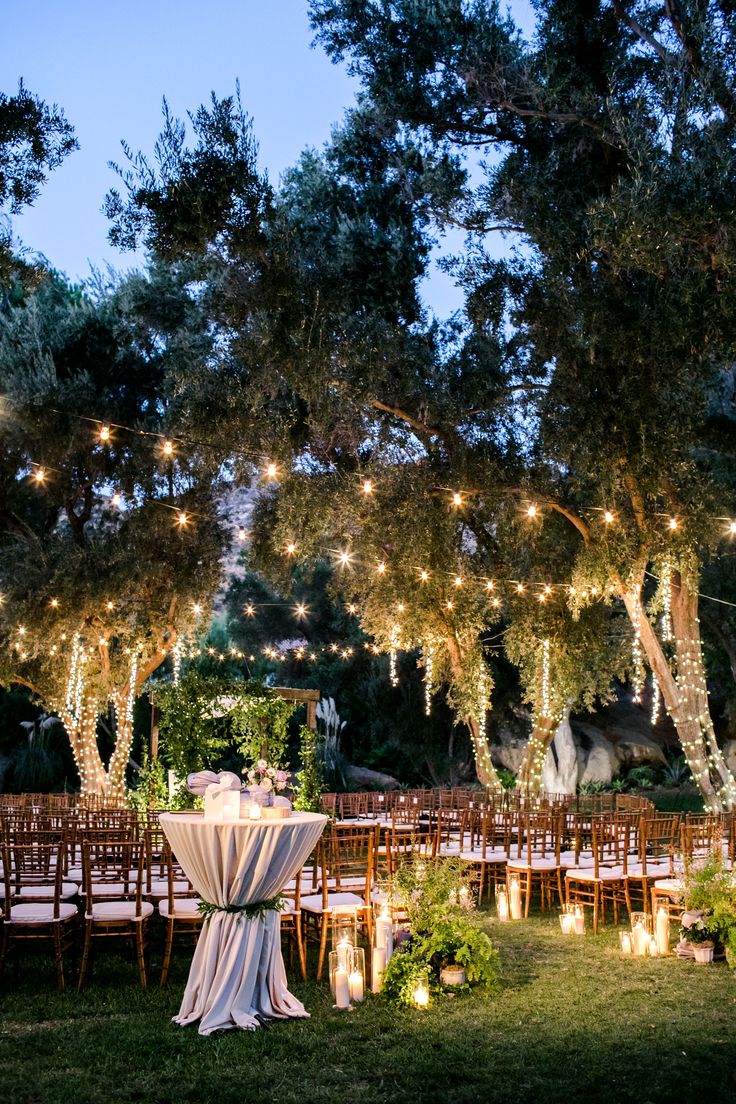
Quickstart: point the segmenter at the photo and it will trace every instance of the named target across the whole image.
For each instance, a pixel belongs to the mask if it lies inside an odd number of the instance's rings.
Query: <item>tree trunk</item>
[[[503,794],[503,787],[492,763],[488,741],[485,735],[485,719],[486,705],[482,702],[483,716],[481,717],[474,712],[470,712],[460,718],[469,729],[473,746],[477,776],[481,784],[494,794]],[[458,686],[462,686],[466,681],[466,666],[460,643],[454,634],[449,633],[445,639],[453,681]]]
[[[632,588],[622,587],[620,591],[632,624],[638,626],[641,645],[660,688],[665,706],[675,725],[687,763],[709,810],[716,812],[729,811],[736,805],[736,781],[726,765],[717,744],[708,705],[708,694],[703,664],[698,609],[698,594],[685,588],[680,572],[672,572],[672,620],[675,642],[677,676],[673,675],[666,655],[640,600],[640,584]]]
[[[129,718],[124,704],[117,697],[115,710],[116,722],[116,742],[110,760],[108,771],[109,794],[111,801],[115,804],[123,804],[125,800],[125,773],[129,758],[133,735],[133,727]]]
[[[80,779],[80,789],[82,796],[102,796],[108,794],[108,781],[106,772],[100,756],[96,738],[97,710],[96,703],[84,698],[79,715],[74,715],[62,710],[61,717],[70,741]]]
[[[535,716],[532,732],[525,748],[524,753],[517,777],[517,788],[523,789],[527,794],[535,797],[541,795],[543,788],[543,769],[548,751],[553,741],[558,725],[557,719],[552,716]]]

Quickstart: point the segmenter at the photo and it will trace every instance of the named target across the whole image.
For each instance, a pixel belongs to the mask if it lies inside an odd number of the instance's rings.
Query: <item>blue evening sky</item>
[[[353,99],[355,88],[342,67],[333,65],[319,48],[312,48],[306,0],[148,0],[130,0],[124,5],[103,4],[96,0],[35,0],[6,7],[0,44],[0,89],[11,94],[22,76],[27,87],[47,101],[60,104],[76,131],[81,148],[50,175],[36,204],[14,220],[14,231],[23,243],[73,279],[87,278],[91,267],[109,263],[118,270],[133,266],[137,259],[114,250],[107,241],[107,222],[100,210],[105,193],[117,181],[107,162],[122,160],[121,139],[149,153],[161,126],[161,100],[165,95],[174,114],[182,116],[209,98],[212,89],[220,96],[232,93],[239,78],[244,107],[254,118],[254,129],[260,148],[260,162],[274,184],[305,147],[320,147]],[[448,278],[438,273],[427,284],[425,296],[438,315],[448,315],[461,301]],[[529,0],[513,0],[512,10],[525,31],[533,25]]]

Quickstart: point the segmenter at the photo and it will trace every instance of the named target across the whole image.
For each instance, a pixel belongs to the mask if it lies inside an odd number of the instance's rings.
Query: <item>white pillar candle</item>
[[[364,999],[364,983],[361,971],[354,970],[349,976],[348,980],[349,988],[349,995],[351,1001],[360,1002]]]
[[[387,964],[387,953],[385,948],[380,946],[375,946],[372,951],[372,971],[371,988],[374,993],[380,992],[382,985],[382,976]]]
[[[563,934],[567,935],[571,935],[574,931],[575,917],[571,914],[567,913],[563,913],[560,918],[561,928]]]
[[[656,923],[656,942],[659,955],[668,955],[670,948],[670,927],[669,914],[667,908],[663,907],[659,907],[657,912]]]
[[[497,898],[497,909],[499,922],[507,922],[509,919],[509,905],[507,893],[505,889],[500,889]]]
[[[575,909],[574,918],[574,931],[576,935],[584,935],[585,929],[584,913],[581,907],[577,906]]]
[[[621,953],[624,955],[632,955],[632,939],[629,932],[623,932],[621,936]]]
[[[515,879],[510,882],[509,893],[510,915],[512,920],[520,920],[522,916],[521,895],[521,888],[518,879]]]
[[[252,820],[256,820],[261,819],[261,806],[256,802],[252,802],[250,806],[249,813],[249,818]]]
[[[646,929],[641,921],[638,921],[633,930],[632,936],[633,954],[640,957],[646,956],[648,947],[649,939]]]
[[[353,947],[352,943],[345,938],[340,941],[336,948],[340,968],[348,970],[348,965]]]
[[[652,936],[649,940],[648,948],[648,952],[650,957],[658,957],[658,947],[657,940],[656,936]]]
[[[335,986],[335,1002],[337,1007],[341,1009],[347,1009],[350,1004],[350,992],[348,972],[343,967],[339,967],[335,972],[334,978]]]
[[[387,914],[381,913],[376,920],[375,933],[375,943],[376,947],[384,948],[386,952],[386,962],[390,961],[393,953],[393,922],[391,917]]]

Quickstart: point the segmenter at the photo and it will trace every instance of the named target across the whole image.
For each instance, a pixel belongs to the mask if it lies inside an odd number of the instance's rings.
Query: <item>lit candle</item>
[[[424,983],[419,983],[414,991],[413,997],[414,1003],[417,1008],[426,1008],[429,1003],[429,993],[428,989]]]
[[[382,976],[387,964],[387,952],[385,948],[380,946],[374,946],[372,953],[372,981],[371,988],[374,993],[380,992],[382,985]]]
[[[643,923],[639,920],[634,927],[632,936],[633,954],[640,957],[646,956],[649,941],[649,937]]]
[[[252,802],[249,809],[249,816],[250,820],[257,820],[261,819],[261,806],[256,802]]]
[[[656,942],[659,955],[668,955],[670,947],[670,928],[669,913],[666,907],[659,907],[657,912],[656,925]]]
[[[620,937],[621,953],[624,955],[632,955],[632,943],[631,934],[628,932],[621,932]]]
[[[574,915],[569,913],[561,913],[560,920],[562,933],[566,935],[570,935],[574,933],[575,921]]]
[[[652,936],[649,941],[648,951],[650,957],[658,957],[658,947],[657,940],[656,936]]]
[[[335,972],[334,978],[335,990],[335,1002],[337,1007],[341,1009],[347,1009],[350,1004],[350,991],[348,971],[341,966]]]
[[[338,944],[336,950],[337,950],[339,966],[347,971],[348,967],[348,961],[353,948],[352,944],[347,937],[343,937]]]
[[[361,1002],[364,998],[364,982],[362,972],[355,970],[350,973],[348,980],[349,990],[349,999],[356,1002]]]
[[[576,935],[583,935],[585,930],[584,912],[581,906],[576,906],[574,914],[574,931]]]
[[[509,919],[509,905],[507,892],[505,888],[498,889],[497,900],[497,910],[499,922],[507,922]]]
[[[521,895],[521,889],[518,877],[511,877],[509,885],[509,894],[510,914],[511,920],[520,920],[522,916]]]

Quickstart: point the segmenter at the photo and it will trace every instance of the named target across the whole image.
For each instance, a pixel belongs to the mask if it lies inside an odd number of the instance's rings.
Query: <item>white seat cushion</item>
[[[623,872],[623,867],[600,867],[598,875],[598,881],[620,881],[626,878]],[[579,881],[596,881],[595,870],[592,868],[576,868],[566,871],[566,878]]]
[[[335,910],[339,912],[350,912],[357,908],[365,907],[365,903],[362,897],[352,893],[328,893],[328,911]],[[322,894],[314,894],[302,898],[301,903],[302,909],[310,912],[319,913],[324,911]]]
[[[675,878],[667,878],[654,881],[654,888],[663,892],[677,894],[681,893],[684,889],[684,883],[681,879]]]
[[[168,897],[168,879],[151,879],[151,886],[150,890],[146,889],[146,893],[159,898]],[[186,880],[174,880],[173,885],[174,895],[181,894],[187,894],[191,892],[191,888],[189,884]]]
[[[517,870],[526,871],[530,869],[534,871],[550,871],[558,869],[559,865],[555,856],[547,857],[536,857],[532,856],[531,861],[524,859],[515,859],[507,861],[507,870]]]
[[[24,899],[43,900],[53,900],[54,894],[54,885],[29,885],[20,887],[19,896]],[[78,892],[79,886],[72,882],[63,882],[61,888],[61,899],[66,900],[75,896]]]
[[[70,919],[77,914],[77,909],[74,905],[66,903],[60,903],[58,919],[53,916],[53,903],[33,902],[33,903],[14,905],[12,906],[9,920],[6,919],[6,923],[30,924],[49,924],[56,923]]]
[[[627,869],[630,876],[637,877],[645,877],[650,878],[668,876],[671,871],[671,866],[668,860],[662,861],[656,861],[652,860],[647,862],[647,869],[645,875],[643,869],[643,864],[637,862],[628,864]]]
[[[88,911],[85,915],[85,919],[105,921],[127,921],[138,922],[151,916],[154,910],[153,906],[150,902],[142,901],[140,913],[136,914],[136,903],[132,901],[105,901],[97,903],[93,903],[91,916]]]
[[[183,918],[187,919],[196,918],[202,918],[202,914],[199,910],[199,899],[195,898],[179,898],[174,900],[173,917],[175,919]],[[167,920],[171,917],[168,900],[160,900],[158,907],[160,915]]]

